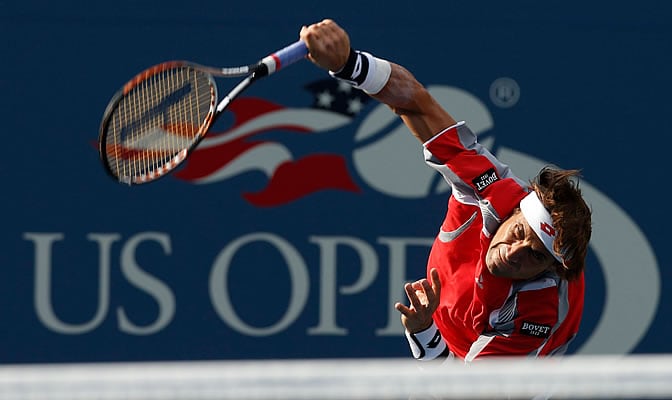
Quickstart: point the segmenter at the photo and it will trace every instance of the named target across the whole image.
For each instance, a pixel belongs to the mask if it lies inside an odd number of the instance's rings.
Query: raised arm
[[[399,115],[415,137],[423,143],[438,133],[456,123],[452,116],[441,107],[438,103],[410,72],[400,65],[390,62],[389,78],[382,82],[382,88],[374,92],[366,91],[369,95],[390,107],[395,113]],[[309,59],[317,65],[332,72],[341,72],[353,55],[348,34],[332,20],[327,19],[318,23],[303,27],[300,33],[300,38],[307,44],[309,51]],[[387,61],[378,60],[386,64]]]

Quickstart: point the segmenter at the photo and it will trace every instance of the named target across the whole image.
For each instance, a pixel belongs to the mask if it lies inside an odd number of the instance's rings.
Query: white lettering
[[[521,325],[521,330],[535,336],[539,336],[547,334],[549,332],[550,328],[551,327],[543,325],[524,322],[523,323],[522,327]]]
[[[407,268],[407,248],[411,246],[420,246],[431,247],[434,238],[411,238],[413,237],[400,238],[380,237],[378,242],[385,245],[389,248],[389,261],[388,300],[387,305],[388,319],[387,326],[381,329],[376,330],[376,335],[381,336],[388,336],[403,335],[404,329],[400,322],[400,318],[399,314],[393,306],[397,302],[408,302],[404,292],[403,287],[407,280],[406,274]],[[411,277],[412,281],[422,277]],[[424,272],[425,268],[423,263],[422,269]]]
[[[309,269],[302,255],[293,244],[277,234],[262,232],[256,232],[239,237],[224,246],[213,262],[208,280],[210,302],[220,319],[238,333],[249,336],[269,336],[282,332],[297,321],[305,311],[310,289],[309,270],[319,273],[319,288],[315,292],[317,323],[306,330],[306,335],[347,336],[352,328],[342,325],[344,321],[338,321],[340,297],[366,293],[379,278],[386,279],[387,300],[370,312],[387,317],[383,326],[375,330],[375,336],[398,336],[404,333],[393,303],[407,301],[403,291],[403,284],[410,279],[415,280],[421,276],[407,276],[410,250],[426,252],[433,242],[433,238],[403,237],[380,237],[376,242],[387,249],[387,258],[381,258],[372,244],[353,236],[309,236],[308,241],[317,246],[319,255],[314,267]],[[40,322],[51,331],[63,334],[82,334],[94,330],[104,322],[110,308],[111,262],[114,258],[113,245],[122,239],[119,233],[92,233],[85,237],[98,246],[98,293],[95,313],[85,322],[67,322],[60,318],[54,308],[52,296],[54,284],[52,278],[55,244],[65,239],[64,233],[24,233],[24,239],[33,241],[35,249],[35,309]],[[116,308],[117,326],[120,332],[132,335],[153,335],[166,328],[174,319],[177,307],[175,294],[169,285],[147,272],[147,266],[139,265],[138,259],[156,260],[145,255],[158,245],[160,266],[165,264],[165,257],[171,256],[173,251],[170,234],[160,232],[141,232],[122,242],[119,258],[121,274],[133,287],[150,296],[159,307],[156,316],[148,323],[141,320],[139,315],[133,313],[132,306],[121,305]],[[259,244],[270,247],[268,266],[279,265],[288,272],[290,280],[286,308],[281,308],[281,314],[270,323],[250,323],[236,303],[229,290],[230,284],[251,285],[249,281],[232,283],[231,269],[237,254],[244,249],[248,250]],[[272,290],[259,303],[285,304]],[[354,252],[359,261],[353,266],[345,263],[342,251]],[[387,259],[387,276],[381,276],[381,259]],[[341,282],[339,277],[346,273],[352,276],[354,271],[355,277],[349,282]],[[424,265],[413,267],[413,271],[424,271]],[[253,276],[258,268],[247,266]]]
[[[359,293],[369,287],[374,280],[378,272],[378,260],[375,252],[372,247],[360,239],[345,236],[323,237],[312,236],[309,241],[317,244],[320,248],[320,303],[319,322],[317,326],[308,329],[308,335],[347,335],[349,331],[337,325],[336,317],[337,301],[336,297],[337,277],[337,247],[341,245],[348,246],[356,251],[361,261],[361,271],[358,278],[352,285],[339,287],[338,293],[348,295]]]
[[[136,249],[141,242],[152,241],[160,244],[165,254],[170,256],[171,252],[170,238],[166,233],[147,232],[138,234],[130,238],[123,247],[121,254],[121,271],[131,284],[152,296],[159,305],[159,313],[156,320],[151,324],[144,326],[139,326],[132,323],[127,316],[125,309],[121,306],[117,310],[117,314],[121,331],[136,335],[149,335],[159,331],[169,324],[175,313],[175,297],[170,288],[164,283],[140,268],[135,259]]]
[[[98,242],[99,254],[99,285],[98,307],[94,317],[87,322],[79,324],[69,324],[62,321],[56,316],[51,301],[52,246],[54,242],[63,240],[65,236],[61,233],[24,233],[24,239],[33,241],[35,245],[35,288],[34,298],[36,311],[39,319],[49,330],[64,334],[83,334],[96,328],[103,320],[107,312],[109,303],[109,290],[110,256],[112,243],[119,239],[119,234],[90,234],[86,236],[89,240]]]
[[[288,242],[283,238],[273,234],[260,232],[246,235],[233,241],[221,251],[214,262],[209,281],[210,296],[214,307],[221,319],[229,324],[232,328],[241,333],[251,336],[267,336],[281,332],[297,319],[304,307],[308,298],[309,284],[308,270],[303,259],[298,251]],[[292,287],[288,309],[281,319],[275,324],[265,327],[255,327],[246,323],[237,315],[227,290],[228,280],[228,273],[233,257],[239,249],[246,245],[258,241],[265,242],[274,246],[283,257],[290,274]],[[251,274],[254,274],[254,266],[249,266]],[[264,301],[272,301],[272,299],[264,299]]]

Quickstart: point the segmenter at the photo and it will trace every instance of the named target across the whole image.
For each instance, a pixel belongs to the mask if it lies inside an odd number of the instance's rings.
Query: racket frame
[[[100,158],[105,170],[113,179],[128,185],[134,185],[148,183],[166,175],[180,165],[199,144],[217,119],[236,97],[238,96],[254,82],[277,71],[282,67],[287,66],[305,57],[308,52],[306,45],[302,41],[298,41],[264,58],[257,63],[243,66],[219,68],[210,67],[183,60],[168,61],[148,68],[136,75],[114,94],[105,110],[100,127],[98,140]],[[211,101],[210,108],[203,122],[199,126],[195,139],[190,146],[181,150],[167,162],[163,165],[157,167],[146,173],[135,176],[121,176],[115,173],[107,156],[107,138],[108,126],[115,111],[120,102],[136,87],[156,74],[175,68],[189,68],[204,74],[209,79],[211,94]],[[215,81],[214,76],[227,78],[244,77],[225,97],[218,101],[218,87]]]
[[[218,98],[218,88],[213,77],[213,72],[217,72],[217,69],[203,66],[188,61],[174,60],[155,65],[137,74],[119,90],[114,95],[107,106],[101,123],[99,135],[99,155],[106,172],[113,178],[122,183],[130,185],[150,182],[165,175],[182,163],[201,141],[214,122],[216,116],[215,114]],[[181,150],[167,162],[143,174],[131,176],[120,175],[115,173],[107,156],[108,152],[107,144],[108,128],[115,111],[122,100],[135,88],[153,76],[169,70],[179,68],[188,68],[201,73],[208,79],[211,99],[210,107],[196,134],[196,138],[190,146]]]

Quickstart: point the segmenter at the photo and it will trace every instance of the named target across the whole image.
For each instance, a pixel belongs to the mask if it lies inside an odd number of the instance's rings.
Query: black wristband
[[[364,82],[368,74],[369,68],[369,62],[368,57],[364,56],[357,51],[351,48],[347,61],[343,68],[339,71],[333,74],[334,77],[352,82],[355,85],[359,86]]]

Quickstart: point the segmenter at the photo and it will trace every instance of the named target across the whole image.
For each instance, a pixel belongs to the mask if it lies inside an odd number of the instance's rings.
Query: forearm
[[[395,63],[390,63],[392,67],[391,73],[388,81],[381,91],[370,96],[389,106],[394,112],[400,116],[416,138],[423,143],[446,128],[453,125],[457,122],[438,103],[407,69]]]

